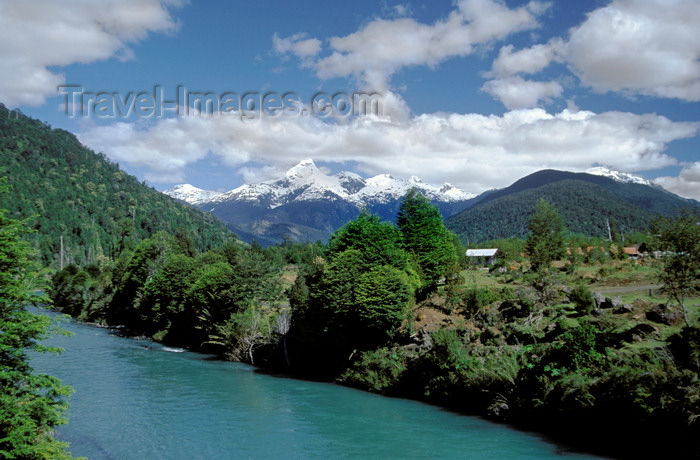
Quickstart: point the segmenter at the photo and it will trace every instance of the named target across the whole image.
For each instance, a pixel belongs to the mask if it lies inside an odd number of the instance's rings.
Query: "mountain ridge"
[[[312,201],[331,194],[361,207],[380,200],[390,200],[402,197],[411,188],[417,188],[430,199],[446,202],[465,201],[475,197],[475,194],[466,192],[449,183],[434,185],[426,183],[416,176],[405,179],[397,179],[389,174],[380,174],[366,179],[353,172],[343,171],[331,176],[323,173],[311,159],[306,159],[287,170],[283,178],[242,185],[234,189],[221,193],[201,189],[188,184],[180,184],[162,193],[196,205],[215,204],[235,200],[258,201],[271,209],[295,201]]]
[[[426,184],[416,176],[399,180],[388,174],[379,174],[366,179],[357,174],[345,171],[332,175],[321,172],[310,158],[291,168],[279,179],[244,185],[220,194],[191,187],[183,187],[189,194],[180,194],[193,204],[216,215],[244,240],[250,242],[255,240],[264,245],[275,244],[287,239],[298,241],[326,240],[331,233],[365,209],[393,222],[404,194],[415,187],[435,204],[453,230],[467,240],[525,235],[527,226],[523,216],[534,210],[536,189],[544,187],[539,195],[556,202],[566,197],[565,217],[574,221],[573,231],[597,235],[607,220],[580,223],[569,208],[577,207],[592,215],[601,210],[621,225],[636,229],[647,229],[655,215],[668,214],[668,210],[683,204],[693,205],[693,201],[679,197],[641,177],[599,166],[584,172],[575,172],[544,169],[519,179],[507,187],[487,191],[479,195],[468,193],[448,183],[441,185]],[[494,217],[483,214],[484,209],[510,216],[495,228],[487,229]],[[506,198],[507,205],[521,208],[506,211],[502,202],[486,207],[489,203]],[[476,218],[464,218],[460,225],[458,215],[473,209]],[[585,196],[588,204],[571,205]],[[570,187],[582,194],[579,198],[572,194]],[[465,224],[474,230],[465,231]],[[505,235],[506,229],[513,233]]]
[[[334,231],[366,209],[387,220],[393,220],[403,197],[409,190],[416,188],[434,203],[446,217],[466,208],[475,195],[464,191],[448,183],[436,185],[426,183],[416,176],[405,179],[397,179],[388,174],[380,174],[366,179],[352,172],[343,171],[333,175],[324,174],[311,159],[302,161],[287,171],[282,178],[244,185],[207,199],[202,197],[206,191],[191,186],[179,188],[194,192],[189,194],[178,194],[175,188],[162,192],[187,201],[199,208],[213,213],[245,241],[268,245],[283,242],[286,238],[298,241],[327,240]]]
[[[611,222],[625,232],[648,231],[656,217],[674,215],[683,208],[700,208],[700,202],[675,195],[654,184],[647,185],[635,180],[618,180],[600,175],[552,170],[541,170],[522,178],[505,188],[490,192],[466,209],[446,219],[446,226],[459,235],[463,241],[472,243],[515,236],[524,237],[528,232],[528,223],[535,211],[535,202],[542,197],[556,206],[565,221],[569,231],[589,236],[608,237],[608,226]]]

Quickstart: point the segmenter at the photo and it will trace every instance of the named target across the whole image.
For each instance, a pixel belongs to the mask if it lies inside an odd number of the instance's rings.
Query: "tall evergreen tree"
[[[439,209],[432,205],[429,200],[416,190],[412,189],[404,196],[397,215],[397,224],[402,236],[402,241],[405,249],[413,254],[421,271],[424,289],[429,291],[435,288],[439,280],[447,275],[457,265],[457,257],[450,233],[445,227]]]
[[[360,251],[361,260],[366,266],[383,265],[389,265],[399,269],[405,269],[407,262],[406,254],[400,247],[401,234],[390,222],[382,222],[379,216],[362,211],[359,216],[342,227],[333,234],[328,245],[328,254],[333,255],[351,249]]]
[[[565,254],[565,248],[564,244],[565,234],[565,227],[564,222],[554,206],[541,198],[537,203],[536,208],[536,212],[530,221],[529,226],[530,233],[528,236],[525,248],[530,258],[532,269],[537,272],[547,270],[553,261],[562,258]]]

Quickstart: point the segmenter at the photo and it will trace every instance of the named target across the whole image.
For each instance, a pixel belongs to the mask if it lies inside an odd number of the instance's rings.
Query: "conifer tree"
[[[565,255],[564,239],[565,237],[565,227],[564,222],[554,206],[541,198],[537,203],[536,208],[536,212],[530,221],[529,226],[530,233],[527,239],[526,246],[526,250],[530,258],[531,266],[534,271],[539,272],[547,270],[552,262],[561,258]]]
[[[433,290],[440,279],[445,277],[457,265],[457,257],[450,233],[445,227],[439,210],[426,198],[416,190],[412,189],[404,197],[397,215],[397,224],[402,236],[403,245],[406,250],[413,254],[422,273],[423,285],[425,291]]]

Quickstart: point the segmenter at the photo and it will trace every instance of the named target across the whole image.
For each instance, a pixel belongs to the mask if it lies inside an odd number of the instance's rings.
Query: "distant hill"
[[[40,121],[29,118],[16,111],[9,111],[0,103],[0,167],[6,171],[0,175],[7,176],[11,189],[9,194],[0,195],[0,208],[8,209],[10,217],[28,219],[36,233],[29,236],[45,265],[58,266],[61,236],[63,240],[64,263],[95,263],[104,258],[113,258],[125,247],[162,230],[190,240],[199,249],[211,248],[234,236],[217,218],[162,194],[127,174],[101,154],[97,154],[82,145],[72,133],[58,129],[53,129]]]
[[[534,213],[537,200],[542,197],[554,204],[566,222],[569,231],[591,236],[607,236],[609,220],[626,232],[648,230],[653,220],[660,215],[673,215],[683,208],[700,207],[700,203],[677,196],[659,187],[628,181],[622,181],[599,175],[550,170],[543,170],[522,178],[507,188],[489,192],[476,199],[476,204],[446,220],[446,226],[459,235],[464,242],[475,243],[491,239],[526,236],[528,232],[528,223]]]

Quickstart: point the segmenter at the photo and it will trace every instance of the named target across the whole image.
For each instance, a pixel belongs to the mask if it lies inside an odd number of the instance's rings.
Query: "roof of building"
[[[495,248],[493,249],[468,249],[466,252],[466,256],[469,257],[491,257],[495,256],[499,249]]]

